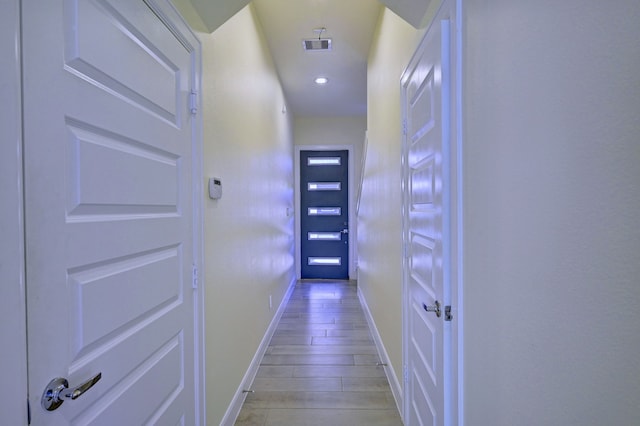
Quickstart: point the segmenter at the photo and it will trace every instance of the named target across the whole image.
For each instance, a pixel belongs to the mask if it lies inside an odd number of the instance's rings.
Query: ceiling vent
[[[303,40],[303,46],[306,51],[327,51],[331,50],[332,44],[332,40],[328,38],[323,39],[319,38],[313,39],[307,39]]]

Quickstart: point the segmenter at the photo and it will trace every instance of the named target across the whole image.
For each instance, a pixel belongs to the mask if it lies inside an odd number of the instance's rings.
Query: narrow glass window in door
[[[308,191],[341,191],[341,182],[308,182]]]
[[[341,157],[309,157],[308,160],[307,165],[312,166],[341,166]]]
[[[308,241],[340,241],[342,236],[342,232],[308,232]]]
[[[318,266],[340,266],[341,264],[341,258],[339,257],[309,257],[308,260],[308,264],[311,266],[317,265]]]
[[[341,216],[341,207],[308,207],[308,216]]]

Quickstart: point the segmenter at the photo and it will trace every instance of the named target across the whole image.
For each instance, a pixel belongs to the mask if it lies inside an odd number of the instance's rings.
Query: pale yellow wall
[[[287,208],[293,207],[293,154],[292,117],[283,111],[286,102],[266,44],[252,6],[248,6],[211,34],[199,33],[203,48],[204,171],[205,178],[214,176],[222,179],[223,197],[217,201],[206,199],[203,215],[205,224],[206,346],[206,378],[207,424],[219,424],[243,378],[273,316],[289,285],[294,278],[293,237],[293,217],[287,217]],[[188,5],[179,6],[184,15],[190,14]],[[273,299],[273,309],[269,310],[269,294]]]
[[[366,129],[366,117],[354,116],[348,117],[296,117],[294,121],[294,140],[296,145],[345,145],[352,144],[357,145],[363,142]]]
[[[208,33],[207,26],[201,18],[196,10],[193,6],[190,0],[171,0],[174,5],[181,15],[187,22],[193,30],[197,32],[200,35],[204,33]]]
[[[382,13],[369,56],[368,75],[368,142],[363,186],[358,219],[359,285],[365,297],[397,377],[402,381],[402,264],[401,253],[402,231],[401,200],[401,109],[400,78],[424,32],[416,30],[386,8]]]

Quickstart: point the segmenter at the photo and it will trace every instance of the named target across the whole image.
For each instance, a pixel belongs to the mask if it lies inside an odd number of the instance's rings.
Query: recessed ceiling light
[[[328,83],[328,78],[324,77],[318,77],[315,79],[315,83],[319,85],[323,85]]]

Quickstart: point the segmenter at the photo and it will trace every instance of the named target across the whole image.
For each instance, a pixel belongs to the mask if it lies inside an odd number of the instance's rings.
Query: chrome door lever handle
[[[96,384],[101,378],[101,373],[98,374],[76,387],[70,388],[67,379],[61,378],[54,379],[48,384],[43,393],[41,401],[43,408],[48,411],[56,410],[65,400],[75,400]]]
[[[441,307],[440,302],[436,299],[434,306],[427,306],[427,305],[423,303],[423,307],[426,312],[434,312],[438,318],[440,318],[442,313],[441,311]]]

